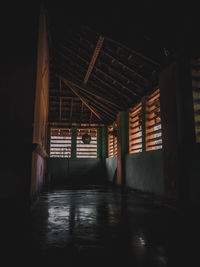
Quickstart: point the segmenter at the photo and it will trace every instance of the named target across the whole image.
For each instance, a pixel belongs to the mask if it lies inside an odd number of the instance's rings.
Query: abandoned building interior
[[[181,263],[194,260],[199,248],[194,245],[194,240],[199,240],[199,224],[198,215],[200,204],[200,53],[198,35],[195,27],[190,31],[193,26],[189,15],[185,17],[185,25],[178,15],[178,9],[172,6],[166,8],[166,14],[162,13],[161,3],[159,12],[154,12],[152,22],[148,20],[153,12],[149,4],[141,3],[142,15],[148,17],[144,22],[138,22],[137,8],[132,17],[128,6],[120,11],[120,6],[108,10],[104,17],[99,15],[103,12],[103,7],[91,8],[83,22],[84,8],[82,4],[77,12],[75,3],[72,9],[62,6],[58,9],[47,1],[46,5],[34,4],[27,4],[24,11],[16,3],[10,12],[11,22],[7,20],[7,27],[2,31],[6,36],[1,58],[2,68],[1,99],[2,115],[1,126],[1,146],[2,150],[0,192],[2,217],[1,221],[2,239],[7,264],[14,262],[45,266],[79,266],[80,262],[94,266],[181,266]],[[147,32],[137,31],[137,26],[146,27]],[[121,19],[121,14],[126,10],[126,15]],[[107,23],[111,16],[114,23]],[[157,25],[160,18],[161,30]]]

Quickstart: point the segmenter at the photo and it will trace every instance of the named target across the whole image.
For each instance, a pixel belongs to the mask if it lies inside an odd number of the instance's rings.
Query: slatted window
[[[194,116],[195,128],[196,142],[199,143],[200,143],[200,58],[195,60],[192,63],[192,86],[193,98]]]
[[[139,152],[142,152],[142,105],[141,101],[138,105],[132,108],[130,108],[129,113],[129,153],[131,154]]]
[[[113,134],[110,133],[113,131],[113,126],[109,126],[108,129],[108,156],[109,158],[114,156],[113,142],[113,140],[114,142],[113,137],[114,139]]]
[[[77,138],[76,153],[76,157],[79,158],[97,158],[97,129],[95,128],[83,128],[81,129],[77,129]],[[84,144],[82,140],[82,136],[85,134],[87,134],[91,136],[91,140],[89,144]]]
[[[114,154],[116,158],[117,156],[117,137],[115,135],[114,140]]]
[[[51,128],[50,143],[50,157],[54,157],[60,158],[71,157],[71,129],[65,129]]]
[[[116,158],[117,156],[117,137],[115,133],[114,138],[114,154]],[[117,133],[117,123],[115,123],[115,130]]]
[[[158,89],[151,94],[152,95],[147,96],[146,105],[146,151],[161,149],[162,147],[162,128],[161,124],[160,107],[160,90]]]

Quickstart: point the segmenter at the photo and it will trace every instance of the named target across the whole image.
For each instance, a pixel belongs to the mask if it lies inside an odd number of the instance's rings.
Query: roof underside
[[[127,109],[140,101],[142,96],[153,90],[158,84],[158,76],[163,67],[165,61],[165,57],[169,51],[161,50],[155,45],[150,45],[150,39],[139,36],[136,31],[134,36],[137,49],[132,45],[128,47],[126,42],[119,38],[116,40],[111,33],[109,37],[104,35],[105,27],[99,34],[91,25],[87,26],[76,19],[69,19],[69,11],[68,16],[55,16],[52,10],[48,14],[49,39],[50,55],[50,88],[49,111],[49,122],[58,122],[67,124],[78,123],[91,123],[104,124],[108,125],[114,121],[118,112]],[[124,32],[126,29],[124,23]],[[95,28],[99,29],[99,26]]]

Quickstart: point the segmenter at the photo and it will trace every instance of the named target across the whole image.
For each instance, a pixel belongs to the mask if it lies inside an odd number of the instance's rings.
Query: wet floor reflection
[[[162,206],[160,202],[156,203],[126,192],[117,191],[110,188],[102,187],[86,188],[88,187],[71,190],[59,190],[43,194],[40,199],[32,214],[32,223],[34,231],[34,236],[39,249],[51,252],[55,250],[64,248],[63,257],[68,249],[73,247],[76,257],[87,260],[91,259],[94,255],[99,255],[99,260],[102,264],[110,262],[112,264],[121,262],[127,266],[171,266],[169,263],[171,245],[170,234],[171,229],[168,222],[172,212]]]

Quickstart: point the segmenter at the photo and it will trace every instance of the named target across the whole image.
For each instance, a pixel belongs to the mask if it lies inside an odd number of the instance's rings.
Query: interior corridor
[[[0,96],[2,112],[1,129],[0,206],[0,239],[1,247],[0,266],[24,266],[31,267],[60,266],[159,267],[199,266],[199,256],[200,162],[200,63],[199,8],[182,4],[168,3],[164,6],[162,1],[132,1],[128,4],[121,2],[94,2],[89,8],[84,1],[65,1],[61,4],[56,1],[30,0],[25,3],[5,1],[1,7],[1,32],[2,40]]]

